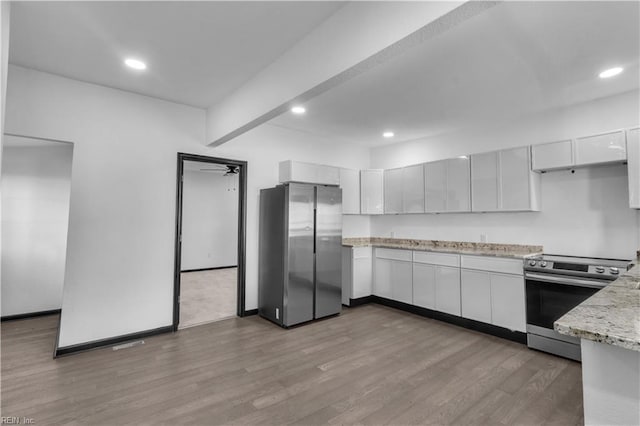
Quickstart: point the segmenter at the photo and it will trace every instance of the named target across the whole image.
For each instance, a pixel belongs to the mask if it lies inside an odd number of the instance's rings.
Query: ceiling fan
[[[224,165],[220,164],[222,165],[213,165],[212,164],[213,168],[202,168],[198,169],[201,171],[208,172],[215,172],[224,173],[223,176],[237,175],[239,172],[239,167],[235,165]]]

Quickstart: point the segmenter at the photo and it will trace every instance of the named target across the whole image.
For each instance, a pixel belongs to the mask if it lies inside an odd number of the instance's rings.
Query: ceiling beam
[[[498,1],[452,2],[353,2],[344,6],[269,66],[221,102],[207,110],[207,140],[210,146],[218,146],[286,112],[293,104],[305,102],[441,33],[494,6]]]

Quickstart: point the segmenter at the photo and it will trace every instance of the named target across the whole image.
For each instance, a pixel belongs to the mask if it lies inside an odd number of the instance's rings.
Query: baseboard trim
[[[206,268],[194,269],[182,270],[181,273],[197,272],[213,270],[226,269],[235,268],[239,267],[236,265],[232,265],[228,266],[223,266]]]
[[[527,340],[526,333],[511,330],[501,327],[449,314],[440,312],[417,306],[377,296],[371,296],[373,304],[375,303],[412,313],[417,315],[434,319],[476,331],[513,341],[518,343],[525,344]]]
[[[258,309],[252,309],[250,310],[245,310],[243,314],[243,317],[251,316],[256,315],[258,315],[259,311]]]
[[[349,307],[354,307],[374,302],[374,297],[376,296],[364,296],[366,297],[362,297],[353,299],[349,298]]]
[[[42,316],[55,315],[61,313],[61,309],[56,309],[54,310],[40,311],[22,314],[3,316],[0,319],[1,322],[28,319]]]
[[[98,340],[86,343],[56,348],[54,355],[54,358],[78,353],[110,346],[129,341],[148,337],[161,334],[173,332],[173,326],[167,326],[158,328],[134,333]]]

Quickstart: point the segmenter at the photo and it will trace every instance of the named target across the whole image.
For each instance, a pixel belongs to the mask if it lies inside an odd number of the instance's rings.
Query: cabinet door
[[[402,180],[403,202],[403,213],[424,213],[425,209],[424,167],[424,165],[420,164],[403,168]]]
[[[532,169],[537,171],[570,168],[573,164],[573,145],[571,140],[565,140],[556,142],[534,145],[531,147],[532,155]]]
[[[409,304],[413,304],[412,264],[411,262],[397,261],[392,261],[392,279],[391,283],[392,287],[392,299],[401,302]]]
[[[343,214],[360,214],[360,175],[359,170],[340,168],[340,186],[342,189],[342,208]]]
[[[361,194],[361,214],[367,214],[372,215],[379,214],[383,214],[383,170],[380,169],[376,170],[361,170],[360,174]]]
[[[436,284],[435,291],[435,310],[459,316],[461,315],[461,292],[460,269],[451,267],[441,266],[436,266],[435,279]]]
[[[452,212],[470,211],[470,160],[466,157],[462,158],[447,159],[447,165],[446,180],[447,184],[446,195],[446,210]]]
[[[353,278],[352,297],[353,299],[369,296],[372,294],[372,264],[371,247],[361,247],[357,248],[354,248],[353,261]]]
[[[430,309],[436,309],[436,265],[413,263],[413,304],[419,306]]]
[[[526,332],[525,289],[524,277],[520,275],[510,275],[490,273],[491,285],[492,324],[512,330]]]
[[[491,284],[489,272],[475,271],[461,269],[461,313],[462,317],[471,319],[487,323],[491,323]]]
[[[390,299],[393,298],[392,287],[392,264],[394,261],[388,259],[374,258],[374,295]]]
[[[627,136],[628,173],[629,191],[629,202],[631,208],[640,209],[640,128],[636,128],[628,131]]]
[[[384,171],[384,213],[386,214],[403,213],[402,179],[403,171],[400,167],[399,169],[389,169]]]
[[[472,211],[496,211],[498,208],[498,152],[490,152],[489,153],[477,154],[471,156],[471,171]]]
[[[520,147],[522,148],[509,149],[500,151],[500,186],[501,210],[530,210],[530,183],[529,178],[530,174],[529,147]]]
[[[443,212],[447,210],[447,164],[445,160],[425,164],[425,207],[427,212]]]
[[[623,131],[618,131],[610,133],[576,139],[575,146],[575,161],[576,165],[596,164],[609,162],[624,161],[627,157],[625,139],[625,135]]]

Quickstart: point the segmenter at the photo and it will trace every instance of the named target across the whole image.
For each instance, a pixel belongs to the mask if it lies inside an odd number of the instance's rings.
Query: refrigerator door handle
[[[314,232],[313,245],[313,252],[314,254],[318,251],[316,251],[317,241],[317,209],[314,209],[313,214],[313,228]]]

